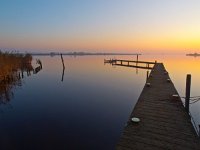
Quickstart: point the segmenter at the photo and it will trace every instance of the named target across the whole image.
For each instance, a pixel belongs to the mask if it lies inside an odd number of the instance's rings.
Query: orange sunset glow
[[[199,22],[200,12],[199,8],[200,2],[195,0],[191,2],[185,0],[169,1],[164,2],[152,0],[148,1],[149,2],[136,0],[134,1],[115,1],[109,2],[105,1],[101,2],[81,2],[77,3],[68,1],[64,2],[48,2],[47,7],[43,7],[43,2],[40,7],[35,1],[30,3],[25,1],[20,3],[14,2],[10,3],[6,1],[2,3],[0,7],[2,12],[0,16],[2,24],[0,28],[0,47],[3,49],[13,49],[31,51],[67,51],[74,50],[79,51],[102,52],[120,52],[163,53],[183,53],[199,51],[200,45],[199,38],[200,40],[200,20]]]

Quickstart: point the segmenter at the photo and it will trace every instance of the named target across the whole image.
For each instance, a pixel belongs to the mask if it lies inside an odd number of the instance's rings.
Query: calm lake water
[[[53,149],[63,150],[70,149],[82,149],[109,150],[114,149],[118,141],[131,112],[144,86],[146,78],[146,70],[116,66],[112,66],[108,64],[104,65],[104,59],[117,58],[136,60],[136,56],[86,56],[76,57],[64,56],[65,67],[64,74],[60,57],[58,56],[53,57],[47,56],[34,56],[42,61],[43,68],[37,74],[25,75],[20,86],[16,86],[11,89],[12,96],[10,100],[0,104],[0,150],[7,150],[11,149],[16,150],[28,149],[26,150]],[[185,78],[188,73],[192,74],[192,87],[191,96],[200,96],[200,82],[199,78],[200,74],[200,58],[188,57],[181,55],[143,55],[138,58],[147,61],[155,61],[163,62],[180,95],[184,97],[185,87]],[[200,102],[191,105],[191,112],[197,124],[200,124]],[[36,67],[35,60],[31,64]]]

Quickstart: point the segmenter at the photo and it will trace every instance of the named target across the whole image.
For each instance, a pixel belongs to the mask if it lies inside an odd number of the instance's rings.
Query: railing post
[[[138,61],[138,53],[137,55],[137,63]]]
[[[187,74],[186,81],[186,91],[185,104],[185,108],[187,113],[189,114],[189,108],[190,96],[191,82],[191,75],[189,74]]]

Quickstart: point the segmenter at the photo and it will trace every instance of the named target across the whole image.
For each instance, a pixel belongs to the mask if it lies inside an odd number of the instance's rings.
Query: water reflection
[[[26,77],[26,68],[23,72],[25,78],[20,80],[23,85],[23,89],[15,92],[14,87],[15,97],[10,102],[14,109],[5,113],[0,114],[0,130],[1,134],[0,141],[0,150],[4,149],[8,150],[19,149],[37,150],[44,149],[58,149],[62,150],[71,149],[92,149],[99,150],[106,149],[113,150],[118,141],[130,114],[144,86],[147,73],[145,69],[138,69],[139,75],[134,72],[138,68],[121,67],[115,66],[111,67],[102,63],[104,59],[108,59],[112,56],[90,56],[78,57],[62,56],[67,66],[67,73],[64,72],[60,55],[52,57],[44,56],[36,56],[42,61],[42,65],[37,61],[36,67],[32,62],[34,72],[37,72],[37,76],[33,76],[33,69],[31,72],[31,77]],[[200,59],[196,68],[191,69],[191,60],[183,62],[172,58],[157,56],[158,62],[164,62],[168,71],[169,71],[173,81],[178,89],[185,87],[185,72],[194,70],[199,73],[193,78],[196,84],[200,85],[199,77],[200,71],[196,69],[200,66]],[[145,56],[141,55],[139,60],[150,61],[155,60],[156,56]],[[135,56],[120,56],[118,59],[116,55],[116,59],[136,60]],[[197,107],[196,115],[199,119],[199,107]],[[198,87],[193,95],[199,95]],[[21,70],[17,70],[21,78],[22,78]],[[1,107],[3,112],[8,107]],[[60,81],[65,79],[65,83]],[[194,63],[198,63],[196,59]],[[23,84],[25,80],[27,84]],[[195,108],[197,103],[194,104]],[[39,65],[41,70],[39,70]]]
[[[64,79],[64,76],[65,68],[63,67],[61,80],[63,83]]]
[[[22,79],[23,79],[25,75],[24,76],[25,72],[27,76],[31,76],[31,71],[34,74],[38,73],[42,68],[42,62],[39,60],[36,62],[40,65],[34,69],[31,63],[32,63],[32,56],[29,54],[23,55],[17,54],[1,53],[0,51],[0,63],[1,67],[0,76],[0,104],[6,104],[14,97],[14,93],[13,91],[18,87],[22,86]]]
[[[62,76],[61,80],[63,83],[64,78],[64,74],[65,70],[64,60],[62,54],[59,56],[61,56],[62,64],[63,65]]]

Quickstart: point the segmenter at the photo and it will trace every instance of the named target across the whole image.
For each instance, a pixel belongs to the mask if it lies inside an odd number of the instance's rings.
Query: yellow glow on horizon
[[[9,45],[9,46],[17,48],[24,48],[56,50],[88,50],[92,51],[101,50],[110,51],[108,50],[127,52],[133,52],[137,51],[146,52],[158,52],[163,50],[167,50],[167,52],[191,52],[200,50],[200,41],[199,43],[200,35],[200,29],[196,30],[194,28],[190,30],[186,29],[187,30],[182,29],[178,30],[178,27],[173,29],[169,29],[161,32],[161,29],[158,28],[158,31],[143,31],[136,33],[132,32],[128,33],[128,31],[124,32],[120,32],[114,33],[111,32],[107,34],[100,34],[94,35],[96,34],[85,36],[79,36],[69,37],[65,36],[61,37],[57,36],[57,37],[53,36],[45,37],[20,37],[16,39],[14,38],[1,40],[3,46]]]

